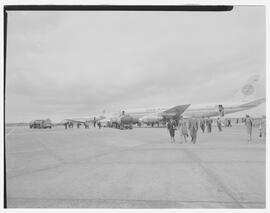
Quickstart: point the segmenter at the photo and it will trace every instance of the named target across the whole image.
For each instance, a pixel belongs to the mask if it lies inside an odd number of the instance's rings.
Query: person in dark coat
[[[203,133],[204,133],[205,129],[205,120],[202,116],[202,119],[200,121],[200,127]]]
[[[208,134],[209,133],[211,133],[212,127],[212,121],[209,117],[206,119],[206,124]]]
[[[175,142],[175,138],[174,140],[175,134],[176,126],[174,122],[171,120],[170,120],[167,125],[168,130],[171,138],[171,143]]]
[[[218,118],[217,121],[217,126],[219,131],[222,131],[222,127],[220,118]]]
[[[231,120],[232,119],[228,119],[228,127],[232,127]]]
[[[93,123],[94,129],[96,126],[96,118],[94,116],[94,120]]]

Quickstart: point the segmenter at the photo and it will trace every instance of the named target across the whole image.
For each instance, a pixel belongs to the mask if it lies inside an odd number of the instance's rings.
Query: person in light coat
[[[194,144],[196,143],[197,137],[198,125],[198,121],[193,115],[192,118],[189,122],[189,129],[191,138],[191,142]]]
[[[185,120],[181,117],[179,121],[178,128],[179,126],[180,135],[181,139],[180,143],[184,142],[183,141],[183,138],[186,144],[187,140],[188,134],[187,124]]]

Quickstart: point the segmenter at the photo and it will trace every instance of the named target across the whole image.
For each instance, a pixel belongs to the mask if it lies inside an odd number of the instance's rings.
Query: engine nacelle
[[[154,115],[147,115],[149,116],[144,116],[138,120],[141,122],[144,123],[156,123],[162,121],[163,117],[162,116]]]
[[[122,115],[120,118],[120,123],[124,125],[127,125],[135,123],[134,122],[134,120],[132,116],[128,115]]]

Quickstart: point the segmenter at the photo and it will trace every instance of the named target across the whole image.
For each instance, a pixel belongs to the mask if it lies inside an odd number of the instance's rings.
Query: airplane
[[[258,106],[266,101],[266,97],[258,97],[258,88],[260,80],[261,80],[259,75],[255,75],[249,78],[249,79],[237,92],[231,100],[224,102],[220,103],[196,104],[190,104],[189,108],[183,112],[182,117],[187,119],[193,117],[197,118],[208,117],[215,117],[217,116],[222,117],[226,114],[247,110]],[[148,114],[139,119],[141,123],[151,124],[155,124],[161,121],[161,117],[157,116],[153,114]],[[157,109],[151,109],[147,111],[154,111]],[[163,110],[167,110],[164,107]]]
[[[67,118],[61,121],[60,124],[71,123],[76,124],[80,123],[78,124],[84,124],[82,125],[89,123],[87,124],[97,122],[105,118],[106,118],[103,114],[101,115],[97,115],[91,116],[87,118]]]
[[[193,117],[199,118],[206,117],[215,117],[217,116],[222,117],[226,114],[242,111],[253,108],[260,105],[266,101],[265,97],[258,98],[257,90],[260,80],[260,75],[254,75],[247,81],[235,95],[231,100],[224,102],[220,103],[196,104],[187,104],[170,107],[149,108],[145,108],[129,110],[124,110],[120,113],[108,114],[103,113],[102,115],[92,117],[92,120],[88,117],[89,122],[106,120],[110,119],[111,123],[115,124],[116,127],[121,128],[120,124],[124,125],[122,127],[126,125],[128,128],[132,128],[132,124],[137,123],[140,127],[142,123],[154,126],[154,124],[159,125],[160,122],[165,122],[169,119],[179,119],[181,115],[185,119]]]
[[[127,110],[123,110],[119,113],[111,113],[111,114],[103,112],[103,114],[99,115],[92,116],[88,118],[76,118],[64,119],[61,123],[63,124],[67,122],[71,122],[73,124],[77,124],[77,123],[81,124],[90,123],[94,123],[92,124],[99,122],[104,123],[108,123],[109,120],[112,125],[112,126],[118,128],[123,129],[125,128],[132,129],[132,124],[136,124],[136,122],[139,126],[141,124],[139,119],[143,117],[144,115],[148,115],[151,114],[152,116],[156,116],[162,120],[174,119],[178,119],[181,114],[189,107],[189,104],[183,104],[185,105],[181,105],[165,108],[167,109],[160,108],[156,111],[148,110],[145,111],[144,109],[140,111]]]

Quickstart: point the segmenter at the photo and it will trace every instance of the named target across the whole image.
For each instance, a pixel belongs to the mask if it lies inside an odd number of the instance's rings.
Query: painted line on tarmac
[[[56,154],[53,150],[42,142],[40,138],[37,137],[37,140],[39,143],[44,149],[45,150],[56,160],[62,164],[67,164],[67,162],[65,161],[66,160]]]
[[[217,186],[222,189],[222,191],[226,193],[234,202],[239,208],[244,208],[241,204],[234,196],[232,191],[226,186],[224,184],[217,175],[203,164],[201,160],[195,153],[188,149],[185,149],[185,153],[199,165],[208,177],[212,179]]]
[[[71,162],[64,162],[60,163],[59,161],[65,161],[62,158],[58,160],[59,164],[42,168],[32,171],[23,172],[19,174],[11,175],[9,177],[10,179],[13,178],[35,174],[41,172],[43,172],[54,169],[57,169],[63,166],[66,166],[78,164],[86,164],[97,158],[113,154],[115,154],[123,152],[142,146],[149,145],[147,142],[146,144],[142,144],[131,147],[124,149],[119,150],[112,152],[108,152],[97,154],[99,155],[92,156],[82,159]],[[57,158],[58,156],[50,150],[51,154],[52,154]]]
[[[38,152],[45,151],[45,149],[37,149],[35,150],[23,151],[9,152],[6,154],[16,154],[27,153]]]
[[[44,130],[46,131],[31,132],[23,133],[16,133],[16,135],[30,135],[41,134],[56,133],[62,133],[62,131],[48,131]]]
[[[16,127],[15,127],[7,133],[6,134],[6,139],[10,134],[11,136],[11,132],[12,133],[18,128]]]

